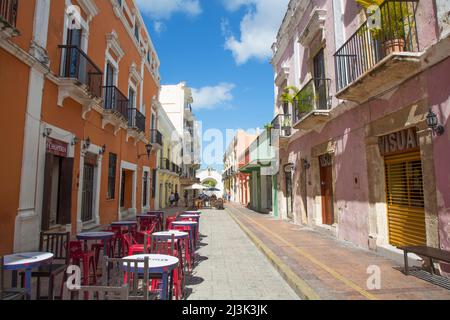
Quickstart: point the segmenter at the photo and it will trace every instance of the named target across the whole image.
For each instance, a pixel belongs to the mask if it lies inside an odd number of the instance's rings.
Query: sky
[[[226,130],[262,128],[272,120],[274,101],[274,76],[270,60],[272,56],[271,48],[287,8],[289,0],[137,0],[161,63],[160,70],[162,85],[179,83],[184,80],[192,88],[194,100],[193,108],[195,116],[202,124],[204,153],[209,151],[215,159],[220,159],[220,163],[204,163],[204,167],[210,165],[220,170],[224,151],[227,147]],[[220,130],[224,138],[219,141],[214,148],[205,148],[210,143],[208,137],[214,137],[210,140],[219,140],[210,129]]]

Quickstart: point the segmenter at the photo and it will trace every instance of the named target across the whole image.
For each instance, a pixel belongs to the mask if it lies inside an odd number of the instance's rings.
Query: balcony
[[[103,73],[92,61],[85,52],[83,52],[78,46],[65,45],[59,46],[61,53],[60,78],[59,81],[58,104],[59,106],[63,106],[63,101],[68,97],[72,98],[76,101],[83,105],[83,118],[86,119],[86,113],[89,112],[94,105],[101,105],[102,95],[102,83]]]
[[[312,130],[317,126],[326,123],[329,119],[329,114],[331,106],[331,98],[329,91],[331,79],[313,78],[301,89],[294,99],[294,104],[293,108],[294,114],[293,118],[294,128],[301,130]]]
[[[160,158],[159,169],[161,170],[170,171],[170,166],[171,164],[169,159],[165,158]]]
[[[286,115],[282,114],[278,114],[272,122],[272,130],[275,130],[275,132],[279,139],[279,142],[287,142],[292,134],[292,116],[288,114]]]
[[[16,28],[19,0],[0,0],[0,32],[5,35],[6,38],[12,37],[20,35],[20,32]]]
[[[135,108],[129,108],[128,111],[128,125],[129,129],[136,131],[138,133],[145,133],[145,129],[146,127],[145,123],[146,119],[144,115]]]
[[[104,110],[103,115],[102,124],[103,130],[107,124],[112,124],[115,128],[115,135],[117,133],[123,123],[128,123],[128,118],[129,100],[117,87],[113,86],[102,86],[103,94],[103,106]]]
[[[390,0],[384,2],[380,7],[379,11],[359,28],[335,54],[335,59],[337,86],[337,98],[361,103],[396,86],[420,71],[420,59],[416,19],[415,15],[417,8],[418,0]],[[378,21],[378,27],[371,26]]]
[[[156,149],[161,149],[163,145],[163,137],[161,133],[157,130],[156,129],[152,129],[151,131],[150,129],[150,142],[154,147]]]

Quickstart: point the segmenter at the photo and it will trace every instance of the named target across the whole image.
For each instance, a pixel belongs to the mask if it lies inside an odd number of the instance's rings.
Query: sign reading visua
[[[57,156],[63,157],[67,157],[68,153],[68,144],[64,142],[50,138],[47,138],[46,144],[46,148],[47,152]]]
[[[419,148],[419,143],[416,131],[416,128],[413,127],[394,133],[379,137],[379,147],[381,155],[384,156],[411,151]]]

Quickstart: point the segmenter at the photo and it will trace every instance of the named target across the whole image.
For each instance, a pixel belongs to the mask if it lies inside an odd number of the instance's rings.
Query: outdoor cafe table
[[[85,232],[77,235],[77,239],[80,240],[84,241],[85,246],[85,250],[87,250],[87,242],[90,241],[103,241],[104,251],[104,255],[108,257],[108,253],[107,246],[108,240],[110,240],[114,237],[114,233],[112,232]]]
[[[184,211],[183,214],[200,214],[203,212],[199,211]]]
[[[192,244],[192,246],[193,250],[196,246],[195,243],[196,243],[195,239],[196,239],[198,223],[194,221],[176,221],[172,222],[172,225],[186,226],[190,228],[191,238]]]
[[[8,255],[4,257],[4,270],[9,270],[14,272],[14,278],[13,282],[17,282],[17,271],[21,270],[25,270],[25,286],[27,298],[29,301],[31,298],[31,276],[33,268],[35,268],[49,262],[53,259],[53,253],[41,252],[32,252],[30,253],[20,253],[16,254]],[[16,286],[16,284],[13,285]]]
[[[111,223],[111,226],[120,227],[128,227],[129,231],[129,232],[133,232],[132,231],[133,226],[137,226],[137,221],[119,221]]]
[[[142,254],[138,255],[129,256],[122,258],[125,260],[144,260],[147,256],[149,259],[149,268],[148,272],[151,274],[162,274],[162,288],[160,296],[160,300],[166,300],[171,299],[172,294],[173,280],[173,272],[179,263],[179,259],[175,257],[167,255],[153,254]],[[138,273],[144,273],[143,266],[144,268],[144,262],[138,264]],[[168,281],[169,274],[171,275],[170,288],[168,282]],[[168,295],[168,289],[170,289],[169,298]],[[126,264],[123,265],[126,267]]]

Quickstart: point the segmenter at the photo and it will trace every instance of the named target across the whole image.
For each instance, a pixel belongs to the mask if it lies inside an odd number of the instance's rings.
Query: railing
[[[117,113],[123,117],[128,120],[128,116],[129,102],[128,98],[115,86],[104,86],[103,89],[104,109]]]
[[[146,128],[145,121],[146,119],[144,115],[135,108],[129,108],[128,111],[129,127],[133,128],[139,130],[137,131],[145,132],[145,126]]]
[[[150,142],[153,144],[157,144],[161,146],[163,145],[163,137],[161,133],[157,130],[156,129],[152,129],[151,131],[150,129]]]
[[[335,61],[337,82],[336,85],[338,92],[345,88],[387,56],[394,52],[415,52],[419,50],[416,19],[415,15],[418,3],[418,0],[386,0],[380,7],[379,11],[375,12],[347,41],[335,54]],[[374,28],[372,24],[376,25]]]
[[[280,132],[280,136],[283,137],[288,137],[291,135],[292,131],[292,119],[291,115],[278,114],[272,122],[272,125],[273,129],[281,131]]]
[[[60,69],[60,73],[61,77],[75,79],[87,86],[89,92],[95,97],[100,98],[102,94],[102,83],[103,73],[92,61],[78,46],[66,45],[60,45],[62,57],[62,63]]]
[[[165,158],[160,158],[160,169],[170,171],[171,169],[171,163],[169,159]]]
[[[293,113],[293,123],[299,122],[303,117],[312,112],[318,110],[329,110],[331,106],[331,98],[329,93],[329,89],[331,81],[330,79],[313,78],[304,86],[294,98]]]
[[[0,21],[4,21],[11,26],[15,28],[16,26],[18,10],[19,0],[0,0]]]

